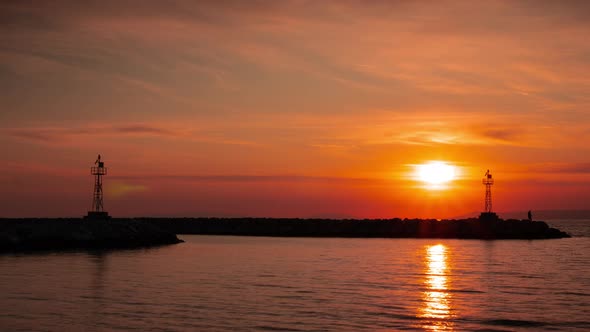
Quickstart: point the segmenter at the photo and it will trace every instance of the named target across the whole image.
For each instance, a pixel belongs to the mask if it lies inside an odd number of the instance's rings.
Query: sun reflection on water
[[[426,246],[426,262],[425,273],[426,277],[424,281],[427,290],[423,292],[423,303],[418,316],[426,320],[423,327],[435,331],[453,330],[452,324],[449,320],[451,317],[451,310],[450,295],[448,291],[448,280],[447,247],[441,244]]]

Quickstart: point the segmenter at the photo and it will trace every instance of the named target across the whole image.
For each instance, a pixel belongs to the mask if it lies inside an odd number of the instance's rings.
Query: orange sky
[[[93,180],[88,171],[99,152],[110,169],[105,182],[105,208],[114,216],[409,217],[451,217],[482,210],[484,189],[480,181],[486,169],[491,169],[497,182],[493,189],[495,210],[585,209],[590,198],[590,23],[590,4],[585,1],[318,1],[141,1],[64,1],[40,2],[17,1],[0,3],[0,162],[0,217],[27,216],[81,216],[91,206]],[[426,191],[410,177],[414,165],[439,159],[459,166],[460,177],[445,190]]]

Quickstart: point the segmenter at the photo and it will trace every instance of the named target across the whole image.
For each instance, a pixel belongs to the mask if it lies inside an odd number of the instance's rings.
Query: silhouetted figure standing
[[[531,221],[532,221],[532,213],[529,209],[528,214],[528,220]]]
[[[95,162],[96,165],[97,163],[98,167],[102,167],[100,168],[104,167],[104,162],[101,162],[101,156],[99,153],[97,159]]]

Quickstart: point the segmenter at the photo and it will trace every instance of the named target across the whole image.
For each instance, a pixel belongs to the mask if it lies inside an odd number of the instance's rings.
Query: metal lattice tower
[[[91,167],[91,174],[95,176],[94,188],[92,208],[89,212],[89,216],[99,216],[108,215],[104,210],[103,199],[102,180],[102,176],[107,175],[107,169],[108,168],[104,167],[104,162],[101,161],[101,156],[99,154],[95,163],[96,166]]]
[[[484,212],[487,213],[492,213],[492,198],[491,187],[494,183],[494,181],[492,177],[492,175],[488,169],[482,180],[482,185],[483,183],[486,187],[485,198],[485,205]]]

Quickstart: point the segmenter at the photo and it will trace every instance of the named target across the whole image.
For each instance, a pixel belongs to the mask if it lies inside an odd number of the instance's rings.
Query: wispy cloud
[[[65,143],[70,144],[86,144],[80,139],[105,138],[116,138],[122,142],[131,137],[180,140],[188,142],[198,142],[216,145],[248,146],[252,147],[264,145],[255,137],[241,137],[240,133],[234,133],[230,130],[225,131],[220,129],[214,130],[207,130],[185,125],[157,125],[132,123],[120,125],[95,125],[85,126],[81,125],[70,127],[38,127],[6,128],[0,135],[22,141],[45,145],[49,144],[58,146]]]
[[[114,126],[100,126],[78,127],[66,128],[50,127],[28,128],[9,128],[4,131],[6,136],[42,143],[53,143],[67,140],[71,140],[83,136],[102,136],[125,135],[150,136],[168,136],[173,137],[182,135],[182,132],[177,132],[168,129],[139,124],[130,124],[132,125]]]
[[[529,167],[529,171],[537,173],[546,173],[567,174],[571,174],[575,175],[578,174],[590,175],[590,162],[557,162],[555,163],[551,163],[535,164]]]
[[[294,175],[182,175],[160,174],[146,174],[142,175],[115,175],[110,177],[114,179],[125,180],[142,180],[144,181],[163,180],[189,182],[205,182],[228,183],[237,183],[244,182],[259,183],[270,182],[315,183],[350,184],[367,184],[383,182],[383,179],[371,178],[338,177],[320,176]]]
[[[135,134],[152,135],[175,136],[179,134],[170,130],[161,128],[148,126],[144,125],[128,125],[126,126],[115,127],[113,130],[117,132],[124,133]]]

